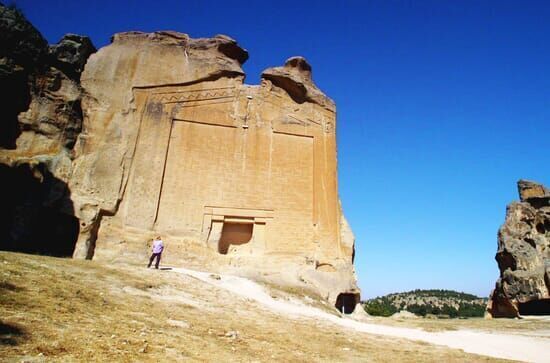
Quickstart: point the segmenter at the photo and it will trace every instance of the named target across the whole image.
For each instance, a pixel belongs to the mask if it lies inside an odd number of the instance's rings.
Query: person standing
[[[164,249],[164,245],[162,240],[160,236],[157,236],[153,241],[152,250],[152,254],[150,258],[149,263],[147,267],[150,268],[152,264],[154,259],[156,258],[155,268],[158,269],[162,253]]]

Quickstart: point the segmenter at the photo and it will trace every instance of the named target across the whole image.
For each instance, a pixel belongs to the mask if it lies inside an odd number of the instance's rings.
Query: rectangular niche
[[[209,247],[216,250],[221,254],[227,254],[231,246],[237,246],[250,243],[253,250],[265,250],[267,244],[265,231],[267,226],[273,218],[273,210],[260,210],[237,208],[215,207],[204,207],[203,233]]]
[[[218,242],[218,252],[221,254],[227,254],[230,246],[235,245],[240,245],[248,243],[252,240],[254,225],[253,223],[246,223],[224,222],[223,225],[221,235]]]

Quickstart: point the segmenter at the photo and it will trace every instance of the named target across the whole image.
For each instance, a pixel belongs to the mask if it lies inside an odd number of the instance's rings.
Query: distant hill
[[[394,293],[365,301],[363,304],[364,309],[371,315],[376,316],[390,316],[399,311],[405,310],[420,316],[425,316],[429,314],[436,315],[440,317],[483,317],[487,303],[487,298],[483,298],[470,294],[449,290],[418,290],[408,291],[410,292]]]

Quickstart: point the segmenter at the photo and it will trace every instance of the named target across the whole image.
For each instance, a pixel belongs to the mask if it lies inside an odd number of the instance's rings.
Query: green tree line
[[[474,295],[448,290],[414,290],[406,293],[392,294],[383,297],[379,297],[366,301],[363,305],[366,312],[374,316],[382,316],[386,317],[405,309],[403,301],[398,307],[396,302],[394,302],[396,298],[409,296],[418,297],[424,297],[447,298],[458,300],[458,308],[445,304],[441,306],[436,306],[429,303],[421,304],[411,304],[406,307],[406,310],[420,316],[425,316],[428,314],[448,316],[452,318],[463,317],[483,317],[485,312],[485,305],[472,302],[481,298]]]

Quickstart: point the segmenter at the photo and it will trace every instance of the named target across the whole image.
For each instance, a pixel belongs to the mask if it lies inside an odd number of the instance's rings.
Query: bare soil
[[[197,279],[168,270],[157,270],[126,264],[109,265],[104,263],[0,252],[0,361],[12,362],[73,361],[100,362],[110,361],[123,362],[189,361],[258,362],[278,361],[293,362],[392,362],[398,361],[417,362],[495,362],[499,360],[423,343],[350,331],[330,323],[307,318],[293,318],[270,312],[253,300],[242,298],[222,289],[218,289]]]
[[[489,332],[508,333],[523,335],[543,337],[550,337],[550,317],[526,317],[522,319],[489,319],[479,318],[457,319],[433,319],[429,318],[407,319],[398,319],[377,317],[373,317],[372,323],[382,324],[392,326],[403,327],[420,328],[426,331],[444,331],[466,329]]]

